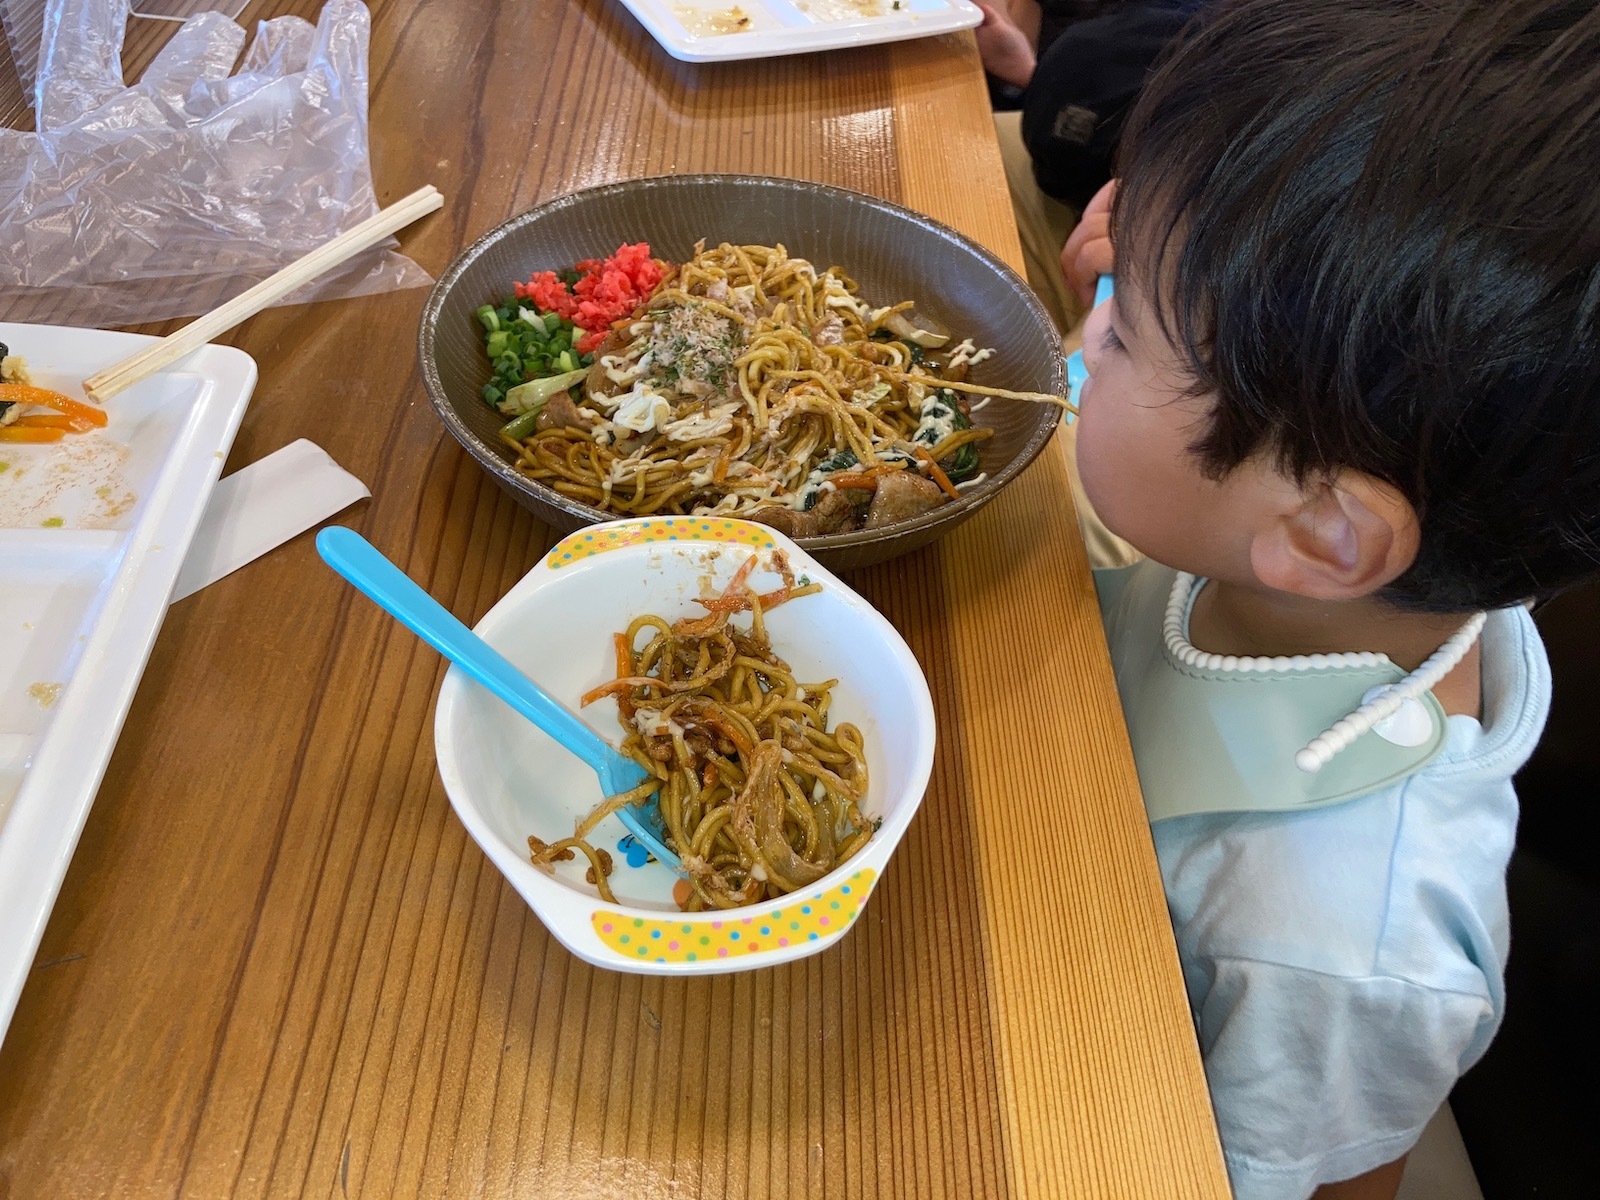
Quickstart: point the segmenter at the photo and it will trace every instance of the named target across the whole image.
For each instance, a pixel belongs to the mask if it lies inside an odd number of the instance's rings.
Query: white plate
[[[0,698],[0,1038],[8,1024],[67,867],[168,605],[169,595],[256,381],[256,364],[242,351],[211,345],[110,400],[108,428],[39,447],[0,442]],[[0,341],[26,360],[34,383],[81,398],[81,380],[149,344],[151,337],[94,330],[0,323]]]
[[[975,27],[981,23],[983,13],[969,0],[622,0],[667,52],[680,60],[695,62],[741,60],[851,47],[930,36]]]

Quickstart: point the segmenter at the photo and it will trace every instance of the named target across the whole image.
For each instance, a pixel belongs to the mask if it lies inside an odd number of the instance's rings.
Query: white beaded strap
[[[1486,620],[1486,614],[1480,613],[1471,618],[1465,625],[1406,678],[1338,721],[1295,754],[1295,763],[1301,771],[1313,774],[1362,735],[1397,712],[1404,703],[1431,689],[1460,663],[1480,634]]]
[[[1404,703],[1431,689],[1463,659],[1480,634],[1487,618],[1482,612],[1471,619],[1411,674],[1334,724],[1295,754],[1296,765],[1304,772],[1313,774],[1364,734],[1396,713]],[[1190,605],[1203,581],[1189,573],[1177,572],[1163,621],[1163,635],[1169,655],[1188,668],[1238,673],[1317,670],[1331,668],[1370,668],[1391,662],[1386,655],[1372,652],[1261,657],[1207,654],[1192,645],[1186,636]]]
[[[1283,656],[1247,656],[1211,654],[1200,650],[1188,641],[1186,634],[1191,600],[1203,582],[1190,573],[1177,571],[1164,618],[1163,635],[1167,650],[1173,659],[1191,669],[1244,673],[1284,671],[1302,672],[1332,668],[1371,668],[1390,663],[1388,657],[1382,653],[1360,652]]]

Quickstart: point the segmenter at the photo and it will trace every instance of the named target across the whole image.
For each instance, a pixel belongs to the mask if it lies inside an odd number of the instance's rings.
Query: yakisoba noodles
[[[998,396],[1065,403],[1058,398],[966,383],[967,369],[993,353],[914,326],[907,316],[911,299],[876,309],[859,296],[856,283],[836,266],[821,272],[779,247],[722,244],[669,267],[629,318],[618,320],[597,347],[587,373],[570,372],[555,381],[573,389],[545,396],[535,422],[522,404],[501,402],[501,410],[525,417],[507,427],[519,470],[568,496],[617,514],[739,514],[800,537],[891,524],[958,497],[960,485],[980,479],[977,447],[993,430],[972,425],[967,396]]]
[[[579,823],[574,836],[548,844],[530,837],[533,862],[544,865],[582,852],[590,861],[587,877],[610,903],[610,856],[586,841],[593,829],[617,808],[656,796],[664,819],[667,845],[680,856],[688,881],[679,903],[689,911],[747,905],[807,886],[855,855],[876,829],[860,812],[869,781],[860,731],[848,722],[827,726],[835,681],[801,684],[769,644],[763,614],[779,604],[818,590],[816,584],[798,585],[781,551],[772,556],[783,583],[763,596],[746,586],[756,556],[746,559],[722,595],[702,600],[708,614],[671,623],[652,615],[638,617],[615,641],[618,677],[584,696],[584,704],[613,695],[625,735],[621,750],[651,773],[635,790],[609,798]],[[749,628],[734,627],[731,617],[749,611]]]

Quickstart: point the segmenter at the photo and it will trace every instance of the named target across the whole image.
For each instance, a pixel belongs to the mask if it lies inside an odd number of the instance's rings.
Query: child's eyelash
[[[1113,327],[1108,323],[1105,328],[1102,340],[1102,349],[1106,352],[1116,352],[1124,350],[1125,346]]]

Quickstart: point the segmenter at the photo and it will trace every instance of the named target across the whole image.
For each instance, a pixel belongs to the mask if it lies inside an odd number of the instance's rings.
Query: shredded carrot
[[[740,592],[744,586],[746,580],[755,567],[757,556],[752,553],[741,565],[736,571],[723,593],[724,598],[733,596]]]
[[[0,442],[25,443],[46,443],[60,441],[67,431],[59,428],[44,428],[21,426],[19,422],[0,428]]]
[[[855,489],[872,490],[876,488],[878,481],[878,475],[861,472],[860,473],[836,474],[828,477],[827,482],[832,484],[839,489]]]
[[[677,623],[676,630],[686,636],[701,636],[717,626],[715,619],[719,614],[729,614],[745,610],[750,604],[744,592],[745,583],[756,564],[756,555],[751,555],[741,564],[720,596],[709,598],[699,598],[695,601],[709,610],[706,618],[685,619]]]
[[[934,481],[953,499],[960,499],[960,493],[951,482],[947,476],[928,452],[919,446],[916,450],[917,457],[927,465]]]
[[[711,615],[724,614],[730,615],[748,610],[750,605],[747,592],[736,596],[726,596],[700,600],[696,602],[703,604]],[[695,620],[685,621],[685,628],[698,630],[701,626]],[[715,627],[713,623],[707,630]]]
[[[57,392],[32,385],[14,384],[0,384],[0,401],[48,407],[88,423],[89,427],[104,427],[107,423],[107,417],[103,409],[73,399]]]
[[[753,557],[746,560],[722,595],[710,598],[700,598],[695,601],[709,610],[706,617],[679,621],[674,630],[684,636],[703,636],[717,627],[717,618],[749,610],[752,606],[752,594],[743,587],[745,578],[757,560]],[[784,582],[771,592],[754,594],[764,611],[777,607],[797,595],[806,594],[821,588],[811,585],[796,591],[792,569],[788,565],[785,558],[778,563]],[[872,476],[875,485],[876,476]]]
[[[681,637],[701,637],[715,632],[725,625],[729,614],[740,610],[736,607],[724,611],[714,610],[699,618],[685,618],[673,623],[673,633]],[[709,606],[720,604],[720,600],[715,599],[709,600],[701,599],[696,602]]]
[[[628,675],[631,670],[631,649],[625,633],[619,632],[613,636],[618,677]],[[625,694],[619,694],[617,698],[619,709],[624,719],[631,721],[635,715],[636,709],[631,697]]]
[[[580,699],[580,705],[585,706],[607,695],[614,693],[624,693],[634,688],[653,686],[664,690],[662,680],[647,676],[645,677],[622,677],[607,682],[584,694]]]
[[[741,754],[748,755],[754,750],[745,733],[735,725],[722,719],[713,712],[696,712],[691,715],[692,720],[712,727],[732,742]]]
[[[35,428],[58,429],[66,431],[83,431],[86,426],[81,420],[61,414],[28,414],[17,418],[14,425],[26,428]]]

